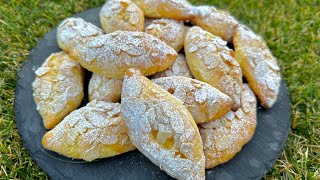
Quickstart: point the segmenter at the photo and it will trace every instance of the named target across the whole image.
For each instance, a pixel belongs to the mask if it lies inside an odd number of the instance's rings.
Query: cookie
[[[119,102],[121,98],[121,93],[123,80],[115,79],[108,78],[102,75],[100,75],[93,73],[91,78],[89,82],[88,91],[89,101],[97,100],[101,101],[110,102]]]
[[[84,96],[83,88],[84,76],[84,72],[79,64],[71,60],[67,53],[63,52],[59,52],[51,55],[46,59],[42,66],[35,71],[36,77],[32,85],[33,89],[33,94],[37,109],[43,120],[44,127],[47,129],[51,129],[55,127],[65,116],[75,109],[79,107]]]
[[[154,79],[162,77],[180,76],[186,77],[193,78],[193,77],[190,71],[188,66],[184,55],[179,53],[177,58],[174,62],[172,66],[165,70],[166,71],[159,72],[151,76],[151,79]]]
[[[173,48],[178,52],[182,49],[184,41],[184,37],[187,29],[182,21],[179,21],[171,19],[153,19],[145,29],[145,32],[154,36],[161,40]]]
[[[201,124],[200,129],[200,133],[202,138],[205,157],[206,157],[206,169],[209,169],[223,163],[228,161],[236,155],[242,148],[252,137],[254,133],[257,124],[256,117],[257,110],[256,105],[256,98],[249,86],[247,84],[243,84],[241,96],[241,106],[236,112],[230,111],[223,117],[219,119],[207,123]]]
[[[215,7],[209,6],[197,6],[199,7],[194,7],[193,10],[194,17],[191,21],[196,25],[209,32],[216,36],[218,36],[224,40],[227,41],[232,42],[232,38],[236,27],[237,27],[238,23],[238,21],[228,13],[224,11],[216,9]]]
[[[101,24],[103,29],[105,33],[111,33],[118,30],[129,31],[144,31],[144,15],[141,9],[135,4],[130,0],[108,0],[103,6],[100,11],[100,16],[99,14]]]
[[[121,116],[121,109],[119,103],[110,103],[94,100],[86,105],[86,106],[74,111],[70,114],[58,125],[53,129],[49,131],[43,136],[42,143],[43,147],[50,150],[71,158],[80,159],[87,161],[92,161],[99,158],[106,158],[121,154],[135,149],[126,132],[126,126]]]
[[[189,111],[197,124],[207,122],[219,118],[224,115],[231,110],[233,103],[230,97],[226,95],[220,91],[206,83],[194,79],[183,77],[176,76],[172,77],[167,77],[151,80],[156,84],[166,90],[181,101],[183,104]]]
[[[123,85],[122,94],[122,115],[128,127],[128,132],[130,139],[140,152],[141,152],[155,164],[171,176],[178,179],[204,179],[205,175],[204,158],[201,138],[197,127],[191,115],[179,100],[163,89],[155,84],[145,77],[141,76],[137,70],[133,69],[129,69],[126,74]]]
[[[196,26],[194,26],[188,30],[185,39],[184,45],[187,62],[191,72],[195,78],[199,80],[207,83],[211,85],[232,98],[234,104],[232,109],[235,110],[240,106],[240,98],[242,82],[242,73],[239,64],[235,58],[233,50],[229,49],[227,46],[227,42],[216,36]]]
[[[262,105],[267,108],[271,108],[276,101],[279,90],[281,78],[280,73],[280,69],[277,63],[277,61],[268,48],[265,42],[262,38],[251,31],[251,30],[244,26],[239,26],[236,30],[234,38],[234,44],[236,57],[241,67],[244,76],[248,82],[251,88],[257,96]]]

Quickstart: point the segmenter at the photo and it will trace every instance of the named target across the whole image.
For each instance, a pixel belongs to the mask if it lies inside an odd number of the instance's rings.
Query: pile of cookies
[[[38,110],[43,119],[44,127],[49,130],[42,139],[42,143],[45,148],[69,157],[89,161],[113,156],[137,149],[172,177],[179,179],[205,179],[205,170],[230,160],[253,136],[256,125],[256,95],[264,107],[271,108],[276,101],[281,79],[277,62],[262,39],[248,28],[237,21],[227,13],[210,6],[193,6],[185,0],[108,0],[100,11],[101,29],[79,18],[67,18],[58,26],[57,37],[58,45],[64,51],[52,54],[35,72],[37,77],[33,83],[34,97]],[[88,87],[84,86],[84,68],[93,72]],[[84,97],[84,88],[88,88],[88,98],[90,102],[84,107],[79,107]],[[233,44],[235,50],[228,48],[228,43]],[[243,83],[243,76],[247,80],[248,84]]]

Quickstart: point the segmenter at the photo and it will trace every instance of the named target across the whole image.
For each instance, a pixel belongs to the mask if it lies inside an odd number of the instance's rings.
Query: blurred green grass
[[[291,98],[291,112],[292,130],[285,148],[276,163],[264,178],[269,179],[320,179],[320,90],[320,0],[266,0],[262,1],[258,0],[191,0],[195,4],[210,4],[229,11],[239,20],[264,37],[273,53],[278,58],[284,77],[287,82]],[[38,40],[59,23],[62,19],[74,14],[93,7],[101,6],[104,2],[103,0],[70,0],[66,1],[58,0],[47,1],[41,0],[0,0],[0,122],[0,179],[47,179],[46,174],[39,169],[23,146],[16,127],[13,106],[14,93],[16,81],[16,74],[23,62],[27,59],[31,49],[35,46]]]

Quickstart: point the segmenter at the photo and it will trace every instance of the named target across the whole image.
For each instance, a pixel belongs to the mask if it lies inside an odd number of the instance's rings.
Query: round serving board
[[[44,171],[53,179],[122,179],[134,180],[153,179],[172,179],[165,172],[161,170],[145,157],[137,150],[110,158],[102,159],[90,163],[79,160],[73,160],[47,150],[42,147],[41,140],[46,131],[43,126],[42,119],[36,109],[36,105],[33,99],[32,83],[35,79],[35,75],[34,71],[41,66],[45,59],[52,53],[61,51],[58,46],[56,40],[56,28],[44,36],[38,43],[36,47],[32,50],[28,60],[24,64],[17,76],[18,81],[16,89],[14,106],[17,126],[25,147],[29,152],[31,156],[40,167]],[[272,109],[267,110],[258,105],[258,125],[251,141],[230,161],[222,165],[206,171],[206,179],[261,179],[274,163],[282,149],[287,139],[290,125],[290,100],[285,82],[282,80],[277,102]],[[100,27],[99,18],[99,8],[94,8],[74,16],[79,17]],[[85,104],[86,100],[82,103]]]

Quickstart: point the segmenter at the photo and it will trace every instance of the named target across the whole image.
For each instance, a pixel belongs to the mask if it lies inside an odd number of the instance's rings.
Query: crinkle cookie
[[[61,52],[53,54],[45,60],[44,64],[35,71],[36,77],[32,85],[34,93],[33,94],[36,105],[39,112],[43,120],[44,127],[47,129],[51,129],[55,127],[65,116],[75,109],[79,107],[84,96],[83,87],[84,76],[84,72],[80,65],[70,59],[68,55],[64,52]]]
[[[192,21],[194,24],[200,27],[216,36],[218,36],[227,41],[232,42],[232,38],[234,33],[234,31],[238,24],[237,20],[227,12],[225,11],[219,10],[214,7],[210,6],[199,6],[193,8],[194,18]]]
[[[127,152],[135,149],[126,132],[126,126],[121,116],[121,108],[119,103],[111,103],[94,100],[86,105],[86,106],[74,111],[70,114],[58,125],[53,129],[46,133],[42,139],[42,143],[45,148],[71,158],[79,159],[83,159],[87,161],[92,161],[99,158],[106,158]]]
[[[166,90],[180,100],[183,104],[189,111],[197,124],[207,122],[219,118],[224,115],[231,110],[233,103],[230,97],[226,95],[210,85],[206,83],[194,79],[183,77],[176,76],[174,77],[167,77],[151,80],[156,84]]]
[[[257,124],[256,117],[256,110],[257,112],[256,103],[256,98],[249,86],[247,84],[243,84],[243,87],[241,95],[241,107],[235,112],[231,111],[221,118],[211,122],[205,123],[200,126],[200,133],[202,138],[205,157],[206,157],[206,169],[209,169],[213,167],[228,161],[236,155],[242,148],[252,137],[254,133]]]
[[[155,19],[150,22],[150,24],[145,28],[145,32],[154,36],[161,40],[173,48],[178,52],[182,49],[184,41],[185,34],[187,29],[182,21],[179,21],[171,19]]]
[[[190,71],[188,66],[184,55],[179,53],[177,58],[174,62],[172,66],[164,71],[156,73],[157,74],[152,75],[151,79],[154,79],[162,77],[180,76],[186,77],[193,78],[193,77]]]
[[[122,98],[122,115],[128,127],[128,133],[132,142],[137,148],[141,152],[155,164],[171,176],[178,179],[205,179],[205,163],[201,138],[197,127],[191,115],[179,100],[163,89],[155,84],[145,77],[141,76],[135,69],[129,69],[126,74],[123,85]]]
[[[58,28],[57,38],[60,44],[64,44],[64,46],[59,46],[65,51],[69,52],[70,57],[81,64],[85,68],[97,74],[103,75],[109,78],[122,79],[126,70],[130,68],[139,68],[144,75],[148,76],[164,70],[170,67],[177,58],[177,52],[172,48],[153,36],[144,32],[118,31],[104,35],[86,37],[74,35],[75,34],[84,34],[88,29],[73,23],[68,21],[63,24],[65,28]],[[77,42],[77,44],[73,46],[72,42]],[[72,41],[67,35],[74,38]],[[71,48],[64,49],[65,45]],[[71,33],[70,29],[74,29]]]
[[[273,56],[271,52],[268,48],[265,42],[262,38],[251,31],[251,30],[244,26],[239,26],[235,32],[234,41],[235,51],[236,57],[240,65],[245,78],[263,106],[267,108],[271,108],[276,101],[279,90],[281,78],[280,73],[280,69],[277,63],[277,61]]]
[[[129,31],[144,31],[144,15],[141,9],[135,4],[130,0],[108,0],[103,6],[100,12],[100,21],[103,29],[105,33],[111,33],[118,30]]]
[[[235,110],[240,107],[240,98],[242,82],[242,73],[239,64],[234,56],[234,52],[226,46],[227,42],[216,36],[196,26],[190,28],[186,35],[184,44],[187,62],[191,72],[195,78],[211,85],[232,98],[234,104],[232,109]]]
[[[146,17],[155,18],[168,18],[178,20],[189,20],[193,18],[192,7],[192,5],[186,0],[131,0],[135,3],[140,7]]]
[[[89,82],[88,91],[89,97],[89,101],[98,100],[108,102],[119,102],[121,98],[121,93],[123,80],[115,79],[108,78],[102,75],[100,75],[93,73],[91,78]]]

